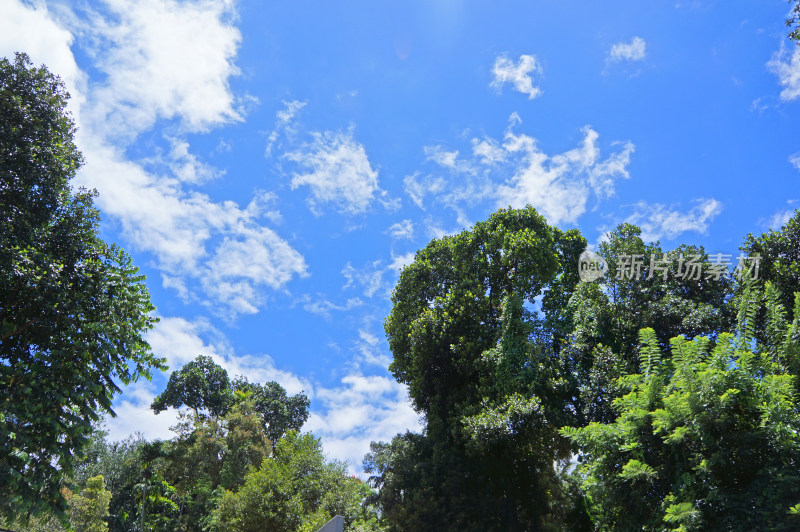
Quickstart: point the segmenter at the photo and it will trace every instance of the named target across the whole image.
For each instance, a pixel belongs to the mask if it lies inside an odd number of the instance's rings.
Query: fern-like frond
[[[767,319],[766,328],[767,349],[771,354],[775,354],[785,341],[787,332],[789,328],[786,310],[780,300],[780,294],[771,281],[767,281],[765,285],[766,315]]]
[[[651,328],[640,329],[639,337],[640,339],[640,363],[642,367],[642,371],[645,375],[649,375],[655,372],[661,362],[661,351],[655,331]]]
[[[743,350],[748,348],[752,342],[755,336],[755,320],[762,298],[762,294],[756,285],[751,281],[746,281],[737,317],[737,326],[738,348]]]

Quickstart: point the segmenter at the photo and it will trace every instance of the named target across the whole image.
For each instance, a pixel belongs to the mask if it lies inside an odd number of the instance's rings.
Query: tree
[[[105,532],[109,529],[105,520],[109,515],[109,503],[112,495],[105,487],[104,478],[99,475],[87,480],[85,488],[78,495],[74,495],[69,499],[70,513],[70,523],[77,530],[89,532]]]
[[[501,210],[466,232],[430,242],[402,272],[392,297],[393,308],[384,325],[394,358],[389,368],[399,382],[407,384],[414,407],[427,419],[424,434],[397,436],[389,447],[376,448],[379,454],[365,457],[375,485],[381,487],[380,500],[385,513],[383,521],[392,529],[409,528],[431,530],[458,528],[520,530],[542,529],[559,483],[553,462],[569,457],[569,444],[556,431],[570,415],[565,406],[570,394],[556,349],[570,329],[572,316],[560,306],[571,297],[577,283],[578,257],[586,242],[576,231],[564,232],[552,227],[531,207],[519,210]],[[539,305],[551,311],[542,319],[534,309]]]
[[[243,485],[235,492],[225,490],[212,516],[210,530],[220,530],[236,532],[254,532],[264,530],[279,532],[314,532],[334,516],[341,515],[345,518],[345,529],[376,530],[374,511],[364,508],[361,504],[372,491],[357,478],[348,476],[344,464],[337,462],[327,462],[323,455],[320,441],[311,435],[290,431],[277,444],[274,458],[265,459],[258,470],[253,470],[246,475]]]
[[[204,410],[214,417],[222,416],[230,407],[233,401],[233,396],[229,378],[226,370],[214,362],[212,358],[204,355],[200,355],[170,375],[166,389],[154,399],[151,408],[157,414],[165,410],[169,407],[179,408],[185,406],[192,408],[197,416]]]
[[[671,251],[663,250],[658,242],[646,244],[641,239],[641,229],[629,224],[620,224],[600,246],[599,252],[610,267],[603,279],[578,285],[568,304],[572,317],[572,329],[560,352],[569,370],[564,373],[574,379],[572,387],[578,390],[573,406],[578,415],[578,425],[584,425],[591,421],[611,421],[617,416],[611,405],[619,394],[615,382],[620,375],[639,372],[638,347],[638,333],[643,328],[653,328],[662,347],[669,346],[669,339],[682,334],[691,337],[701,334],[715,335],[731,329],[735,314],[729,303],[734,292],[733,281],[729,275],[722,275],[717,279],[703,275],[698,280],[692,275],[678,276],[679,269],[686,273],[685,261],[692,257],[706,266],[709,258],[702,247],[682,245]],[[624,275],[617,269],[620,258],[640,255],[644,266],[639,277],[633,278]],[[650,258],[654,259],[652,276],[650,269]],[[655,270],[660,265],[656,261],[667,271]]]
[[[586,489],[593,502],[596,523],[601,529],[748,530],[797,530],[800,502],[800,418],[793,381],[798,377],[789,370],[800,356],[800,320],[788,323],[774,287],[768,283],[766,291],[768,326],[774,333],[766,343],[755,342],[754,319],[763,297],[758,288],[748,287],[739,313],[737,334],[721,333],[715,341],[701,335],[689,341],[682,335],[670,340],[671,358],[665,358],[653,328],[640,331],[641,372],[622,376],[617,384],[628,392],[613,402],[619,415],[612,423],[592,423],[582,429],[568,428],[561,430],[579,446]],[[795,311],[800,311],[800,298],[798,294]]]
[[[169,522],[172,528],[192,530],[204,527],[215,504],[217,494],[221,489],[235,490],[240,486],[249,470],[257,467],[274,452],[274,446],[287,431],[300,429],[308,417],[309,400],[304,394],[288,395],[283,387],[274,381],[265,384],[251,383],[241,377],[230,381],[226,370],[214,362],[210,357],[201,355],[171,375],[166,388],[153,402],[152,408],[157,413],[171,407],[189,406],[193,413],[181,412],[181,421],[174,429],[178,437],[158,444],[159,466],[153,466],[163,480],[175,488],[175,495],[180,501],[180,509],[176,517]]]
[[[261,416],[265,434],[273,442],[277,442],[287,430],[299,430],[308,418],[309,399],[302,392],[291,396],[287,395],[286,390],[276,382],[270,381],[263,385],[248,382],[246,378],[240,377],[231,382],[225,369],[215,363],[211,357],[200,355],[171,375],[166,388],[153,402],[151,407],[156,414],[170,407],[178,408],[185,406],[192,408],[198,417],[202,412],[209,412],[215,419],[227,414],[233,405],[248,396],[252,402],[253,410]]]
[[[17,54],[15,60],[0,59],[0,274],[0,516],[36,513],[52,509],[63,516],[67,506],[61,491],[62,481],[70,476],[76,459],[86,446],[93,422],[103,412],[112,413],[112,397],[120,391],[117,382],[127,384],[143,376],[149,379],[151,368],[164,369],[164,360],[154,357],[143,335],[155,322],[148,293],[130,258],[116,246],[104,243],[98,235],[99,212],[92,206],[93,191],[73,191],[68,184],[83,161],[73,141],[75,126],[65,107],[68,96],[61,81],[43,67],[34,68],[25,54]]]
[[[91,477],[102,476],[107,490],[111,492],[111,498],[109,504],[109,515],[106,521],[111,532],[126,532],[134,528],[139,508],[135,486],[142,481],[143,461],[141,450],[147,442],[140,435],[130,436],[121,441],[107,442],[107,433],[104,429],[102,423],[97,423],[82,458],[74,467],[74,481],[77,486],[85,486]]]
[[[274,444],[288,431],[299,431],[307,420],[309,414],[308,409],[310,405],[309,399],[302,392],[288,397],[286,390],[276,382],[270,381],[263,385],[248,382],[245,378],[239,378],[234,381],[233,386],[234,391],[247,394],[253,402],[253,410],[261,415],[264,431],[268,439]]]
[[[800,210],[796,210],[793,216],[788,220],[784,226],[776,230],[771,230],[757,237],[752,234],[748,234],[741,249],[749,257],[759,257],[758,279],[762,282],[770,281],[778,291],[782,305],[786,310],[790,319],[793,319],[794,305],[794,294],[800,287]]]

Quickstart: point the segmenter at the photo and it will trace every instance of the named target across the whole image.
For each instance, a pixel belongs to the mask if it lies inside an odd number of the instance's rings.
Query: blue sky
[[[604,2],[545,1],[541,2],[323,2],[177,1],[31,2],[0,0],[0,56],[23,50],[61,76],[73,96],[70,108],[79,126],[78,143],[87,161],[75,184],[98,189],[103,238],[123,245],[146,275],[160,321],[148,339],[174,370],[200,354],[209,354],[232,373],[257,381],[276,380],[292,392],[306,391],[313,411],[306,428],[322,438],[329,456],[351,461],[357,471],[369,443],[419,425],[404,390],[385,369],[391,358],[381,327],[399,271],[430,239],[460,231],[503,206],[531,204],[561,229],[578,227],[592,244],[620,222],[631,221],[668,248],[681,243],[703,244],[709,252],[735,253],[745,234],[779,227],[800,203],[800,140],[796,133],[800,107],[800,49],[786,40],[783,22],[790,6],[784,1]],[[147,408],[168,377],[161,374],[127,388],[114,403],[119,416],[108,423],[115,439],[139,430],[149,437],[169,437],[174,411],[154,416]]]

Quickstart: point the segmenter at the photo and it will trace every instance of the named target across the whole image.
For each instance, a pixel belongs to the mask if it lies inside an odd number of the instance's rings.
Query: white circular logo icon
[[[579,276],[582,282],[590,282],[602,278],[606,273],[608,269],[608,265],[604,258],[597,253],[594,252],[587,249],[580,255],[579,262]]]

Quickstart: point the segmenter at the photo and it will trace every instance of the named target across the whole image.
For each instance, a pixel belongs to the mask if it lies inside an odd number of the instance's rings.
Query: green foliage
[[[619,376],[640,371],[640,343],[640,329],[652,329],[658,344],[662,348],[668,345],[669,339],[682,334],[692,338],[703,333],[714,336],[731,328],[735,315],[728,302],[733,292],[733,280],[728,276],[694,279],[677,277],[682,257],[699,256],[699,262],[708,262],[708,257],[703,248],[682,245],[671,251],[662,250],[658,242],[646,244],[641,239],[641,229],[629,224],[620,224],[600,246],[599,252],[609,265],[609,271],[600,281],[581,283],[576,289],[568,305],[573,318],[573,328],[560,354],[577,390],[573,404],[580,426],[592,421],[609,422],[617,417],[611,403],[622,392],[616,388]],[[625,255],[641,255],[643,263],[640,277],[636,279],[627,278],[618,271],[618,259]],[[655,263],[654,267],[665,266],[669,269],[665,279],[663,272],[650,267],[650,257],[665,263]],[[650,349],[649,353],[656,354],[661,352]]]
[[[106,439],[107,433],[97,426],[85,451],[85,457],[75,466],[75,482],[79,485],[85,485],[89,478],[102,475],[107,489],[111,492],[107,522],[111,532],[119,532],[131,530],[135,525],[140,506],[137,499],[136,486],[142,482],[145,467],[141,450],[146,442],[140,437],[129,437],[123,441],[110,443]]]
[[[800,210],[797,210],[782,228],[775,230],[771,230],[757,237],[752,234],[747,236],[741,250],[750,257],[760,256],[758,280],[763,282],[771,281],[775,287],[781,303],[786,311],[790,322],[794,317],[794,295],[800,285]],[[794,14],[800,14],[799,10]],[[795,9],[800,5],[796,4]]]
[[[364,462],[380,495],[384,523],[391,529],[435,530],[459,527],[508,530],[541,528],[561,487],[553,461],[569,456],[569,445],[556,431],[570,415],[565,406],[571,393],[557,352],[571,327],[573,316],[564,306],[578,283],[577,263],[586,241],[575,231],[565,233],[551,227],[532,207],[518,210],[501,210],[466,232],[430,242],[403,271],[393,294],[393,308],[384,325],[394,358],[390,368],[397,380],[408,385],[412,403],[427,421],[424,435],[398,435],[391,444],[376,444]],[[535,302],[550,311],[544,319],[531,310]]]
[[[583,428],[564,428],[561,433],[578,444],[585,488],[594,505],[593,514],[600,529],[657,529],[696,530],[793,530],[797,527],[786,518],[800,496],[800,476],[796,473],[800,454],[800,414],[793,384],[797,376],[785,373],[782,360],[795,341],[790,335],[784,336],[776,349],[750,341],[747,322],[754,314],[754,303],[762,300],[760,292],[751,286],[740,308],[738,334],[721,333],[714,344],[708,338],[698,337],[690,341],[681,336],[671,339],[671,359],[659,360],[652,330],[642,330],[643,372],[621,377],[616,384],[629,392],[613,402],[619,416],[611,423],[591,423]],[[775,297],[767,295],[768,313],[775,321],[783,314]],[[774,324],[775,331],[786,330],[788,325]]]
[[[0,220],[0,355],[0,515],[12,520],[16,515],[35,514],[52,510],[63,519],[67,504],[60,488],[87,444],[93,421],[103,412],[111,413],[112,397],[120,391],[115,382],[128,383],[142,376],[149,378],[152,367],[163,368],[163,360],[154,357],[143,335],[155,322],[147,290],[128,256],[121,250],[102,241],[98,235],[99,213],[92,206],[93,191],[72,191],[68,184],[83,161],[73,141],[75,127],[65,108],[68,97],[60,80],[43,68],[34,68],[25,54],[18,54],[14,61],[0,59]]]
[[[252,403],[251,408],[260,415],[263,425],[263,429],[269,441],[278,441],[287,430],[299,430],[308,418],[309,399],[302,393],[291,396],[276,382],[272,381],[265,384],[251,383],[240,377],[231,382],[225,369],[214,362],[210,357],[201,355],[171,374],[166,388],[153,402],[151,406],[154,412],[159,413],[170,407],[178,408],[186,406],[194,410],[196,416],[206,412],[215,418],[226,415],[233,407],[247,396]]]
[[[156,414],[170,407],[178,408],[184,405],[194,410],[197,415],[202,411],[207,412],[215,418],[225,414],[234,400],[227,371],[216,363],[208,356],[200,355],[194,360],[189,362],[181,368],[171,374],[166,388],[153,402],[151,407]]]
[[[337,514],[345,518],[345,530],[363,530],[371,523],[375,523],[375,514],[361,505],[371,491],[363,482],[347,475],[345,466],[337,462],[327,462],[323,455],[320,441],[311,435],[290,431],[276,445],[274,458],[264,460],[258,470],[253,470],[246,475],[244,483],[236,492],[225,490],[212,516],[209,530],[241,531],[245,532],[267,530],[278,532],[314,531]]]
[[[796,43],[794,44],[800,44],[800,3],[796,0],[789,0],[789,3],[794,3],[788,17],[785,21],[786,26],[789,30],[788,37]]]
[[[109,506],[111,494],[105,487],[104,477],[98,476],[87,479],[86,486],[78,495],[73,495],[69,500],[70,512],[70,524],[77,530],[88,532],[105,532],[109,529],[105,520],[109,515]]]
[[[301,393],[290,396],[286,393],[285,389],[276,382],[272,381],[262,385],[255,383],[249,383],[245,378],[237,378],[233,384],[233,389],[237,392],[247,394],[253,403],[253,410],[260,414],[263,424],[263,429],[266,436],[271,442],[277,442],[287,431],[299,431],[307,419],[309,414],[308,410],[310,403],[307,397]]]

